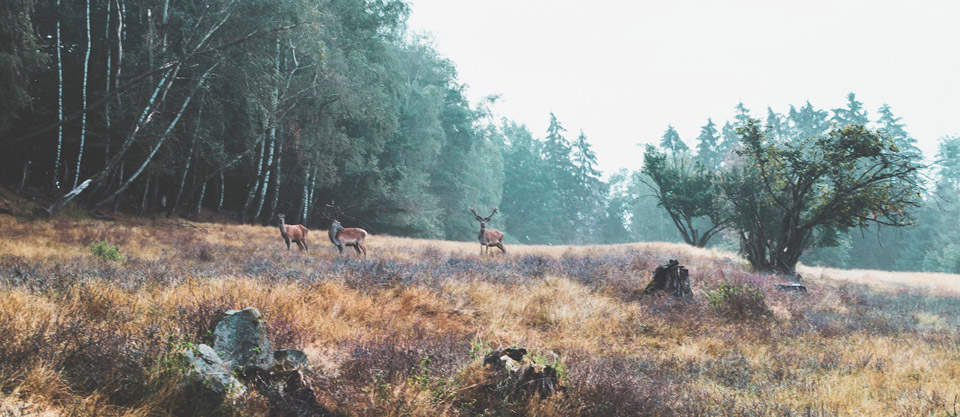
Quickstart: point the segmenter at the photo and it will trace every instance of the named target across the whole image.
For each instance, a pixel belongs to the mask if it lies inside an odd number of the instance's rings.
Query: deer
[[[364,229],[358,228],[344,228],[339,221],[341,214],[339,208],[331,203],[326,206],[335,210],[335,215],[333,218],[325,214],[328,220],[332,220],[328,233],[330,241],[336,246],[339,251],[339,257],[343,256],[344,246],[353,246],[358,255],[366,256],[367,252],[363,245],[363,243],[368,234]]]
[[[308,233],[308,229],[304,226],[299,224],[295,225],[289,225],[285,224],[285,214],[278,214],[277,217],[281,235],[286,244],[288,250],[290,250],[291,245],[291,241],[297,244],[298,248],[301,250],[308,250],[306,242],[306,237]]]
[[[499,209],[496,207],[492,207],[492,213],[486,217],[481,217],[477,212],[475,208],[471,207],[470,210],[474,215],[477,221],[480,222],[480,229],[478,239],[481,245],[481,250],[480,254],[484,255],[484,248],[489,255],[489,249],[492,245],[498,247],[504,255],[506,251],[503,244],[504,233],[493,229],[487,230],[486,225]]]

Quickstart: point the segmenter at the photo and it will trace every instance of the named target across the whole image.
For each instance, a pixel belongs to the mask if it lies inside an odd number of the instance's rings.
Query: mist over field
[[[12,0],[0,4],[0,415],[237,415],[428,416],[491,415],[957,415],[960,375],[957,292],[960,285],[960,135],[950,116],[953,102],[939,97],[956,83],[935,71],[904,69],[897,57],[912,57],[917,67],[954,68],[953,44],[934,59],[922,52],[947,40],[925,6],[841,6],[830,16],[744,1],[723,9],[686,2],[657,6],[572,6],[565,2],[474,7],[426,0],[214,1],[195,4],[165,0]],[[895,15],[928,17],[927,32],[884,31]],[[918,79],[943,85],[923,101],[897,87]],[[812,38],[779,35],[797,25],[819,27]],[[495,8],[488,29],[489,37],[470,28]],[[846,48],[850,34],[882,43]],[[675,36],[660,28],[671,23],[691,29]],[[871,67],[864,51],[888,51]],[[794,73],[812,61],[835,67]],[[793,66],[773,75],[788,52]]]

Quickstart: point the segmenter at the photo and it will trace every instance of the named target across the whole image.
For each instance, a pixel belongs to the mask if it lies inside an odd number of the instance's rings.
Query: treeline
[[[186,2],[166,0],[14,0],[0,4],[0,173],[4,184],[29,193],[50,196],[53,211],[68,203],[90,210],[193,216],[204,210],[252,223],[272,223],[279,212],[290,222],[325,228],[324,205],[334,200],[347,214],[345,224],[362,226],[375,233],[472,241],[478,227],[468,208],[500,207],[490,226],[505,231],[507,243],[579,244],[685,240],[739,251],[743,244],[731,227],[714,228],[709,212],[688,211],[695,240],[663,206],[663,195],[649,169],[623,170],[603,180],[585,132],[568,132],[552,112],[547,132],[534,132],[508,119],[494,120],[488,108],[494,100],[469,104],[453,63],[438,54],[427,38],[411,35],[406,26],[409,5],[399,0],[336,0],[316,3],[285,0]],[[817,231],[817,241],[802,255],[806,261],[841,266],[913,270],[948,270],[960,268],[960,250],[948,232],[957,228],[958,139],[944,137],[927,187],[920,190],[922,206],[911,210],[916,227],[895,228],[870,226]],[[848,107],[826,111],[807,104],[781,115],[768,109],[760,135],[786,144],[829,135],[833,127],[867,125],[898,144],[898,153],[922,161],[915,143],[888,105],[880,108],[873,120],[851,94]],[[670,126],[661,140],[661,153],[687,156],[712,173],[730,166],[744,149],[744,130],[754,116],[741,103],[733,119],[720,125],[709,119],[692,147]],[[717,189],[703,195],[719,199]]]
[[[361,225],[376,233],[463,240],[474,238],[477,227],[468,207],[502,206],[493,226],[506,229],[513,242],[581,243],[605,241],[595,216],[606,216],[606,191],[585,135],[571,142],[555,117],[545,141],[537,140],[522,126],[493,119],[483,103],[469,104],[453,64],[438,54],[427,39],[407,33],[408,4],[394,0],[337,0],[316,3],[284,0],[188,2],[164,0],[100,0],[48,1],[20,0],[0,5],[1,30],[0,71],[6,94],[0,95],[0,168],[5,184],[57,197],[52,212],[69,202],[87,209],[191,216],[204,209],[229,213],[242,222],[269,223],[282,211],[290,222],[327,227],[321,211],[332,200],[348,214],[347,222]]]

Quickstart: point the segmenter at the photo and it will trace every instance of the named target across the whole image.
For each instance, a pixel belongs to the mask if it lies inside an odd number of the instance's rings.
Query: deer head
[[[471,207],[470,210],[474,215],[477,221],[480,222],[482,228],[485,227],[485,224],[490,221],[491,218],[495,215],[498,210],[498,208],[494,206],[492,208],[492,212],[488,217],[483,217],[479,215],[474,207]]]

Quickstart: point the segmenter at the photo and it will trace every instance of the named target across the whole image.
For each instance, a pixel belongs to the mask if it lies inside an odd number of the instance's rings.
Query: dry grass
[[[0,415],[37,414],[62,415],[263,415],[270,409],[255,395],[238,404],[211,404],[180,387],[176,357],[182,343],[209,343],[212,328],[225,310],[253,306],[263,311],[274,345],[303,349],[310,358],[309,378],[321,403],[336,415],[381,416],[404,415],[956,415],[960,393],[959,276],[803,269],[811,293],[799,297],[775,291],[775,279],[754,274],[729,254],[677,245],[656,243],[581,247],[509,246],[507,256],[480,257],[478,244],[370,236],[368,259],[339,258],[321,230],[309,233],[310,252],[287,251],[275,228],[128,218],[115,222],[84,220],[27,221],[0,214]],[[530,348],[538,359],[559,366],[565,391],[545,399],[503,399],[482,389],[492,376],[478,364],[485,351],[515,345]],[[690,269],[696,299],[690,303],[639,295],[655,266],[675,257]],[[720,313],[703,295],[725,282],[762,290],[765,314]],[[87,246],[102,239],[118,246],[126,261],[110,263],[94,257]]]

